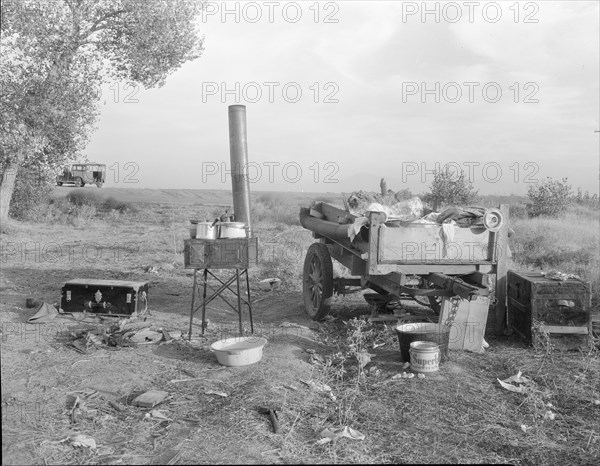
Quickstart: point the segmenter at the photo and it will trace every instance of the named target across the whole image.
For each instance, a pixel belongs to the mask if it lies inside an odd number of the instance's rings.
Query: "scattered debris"
[[[321,439],[317,441],[317,444],[322,445],[338,439],[344,437],[354,440],[365,440],[365,435],[360,432],[353,429],[347,426],[346,426],[342,428],[325,428],[320,434]]]
[[[569,279],[581,280],[581,278],[577,275],[573,274],[569,274],[563,273],[557,270],[550,270],[549,272],[543,273],[542,273],[546,278],[559,281],[565,281]]]
[[[72,446],[77,447],[82,447],[92,449],[92,450],[97,448],[95,440],[92,438],[82,434],[77,434],[72,436],[68,440]]]
[[[215,391],[211,390],[205,392],[206,395],[216,395],[222,397],[228,397],[228,394],[224,392]]]
[[[507,390],[518,393],[522,393],[526,391],[533,384],[532,380],[522,375],[522,371],[520,371],[515,375],[503,380],[497,379],[501,386]],[[511,385],[512,381],[521,385]]]
[[[532,427],[527,426],[523,424],[520,425],[521,430],[525,433],[527,433],[527,430],[531,428]]]
[[[286,321],[279,325],[280,328],[298,328],[303,329],[310,330],[310,328],[306,326],[301,325],[296,323],[288,322]],[[308,349],[307,352],[310,352]]]
[[[409,369],[410,367],[410,362],[405,362],[402,367],[404,369]]]
[[[279,433],[280,429],[278,419],[277,411],[281,411],[281,407],[263,407],[258,409],[259,414],[267,414],[269,415],[273,430],[274,433]]]
[[[154,331],[146,328],[136,333],[130,337],[131,341],[132,341],[138,344],[152,344],[160,342],[163,338],[162,332]]]
[[[423,379],[426,377],[424,373],[418,373],[417,376],[418,378]]]
[[[268,279],[261,280],[259,283],[259,288],[263,291],[270,291],[275,290],[279,288],[281,283],[281,279],[277,278],[266,278]]]
[[[53,306],[47,303],[43,302],[39,307],[38,311],[35,315],[28,319],[27,324],[41,324],[48,323],[54,320],[59,313],[57,309]]]
[[[332,390],[330,386],[325,384],[321,384],[313,381],[307,381],[300,379],[300,383],[301,382],[313,389],[319,392],[327,394],[330,397],[332,401],[336,401],[336,397],[335,396],[332,392]]]
[[[169,418],[163,414],[161,410],[158,410],[154,409],[145,414],[145,418],[147,419],[152,418],[157,419],[161,421],[171,421],[173,420]]]
[[[544,419],[549,420],[554,420],[556,416],[557,415],[553,412],[549,410],[547,411],[546,411],[544,415]]]
[[[133,405],[140,407],[148,408],[152,408],[163,401],[168,396],[168,392],[157,390],[150,390],[135,398],[132,402]]]

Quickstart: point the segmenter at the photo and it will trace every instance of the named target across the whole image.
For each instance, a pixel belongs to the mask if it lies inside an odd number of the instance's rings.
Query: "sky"
[[[379,181],[384,176],[388,189],[427,192],[435,170],[446,167],[465,176],[481,194],[526,194],[528,186],[547,177],[566,178],[572,186],[598,194],[600,149],[599,3],[595,1],[463,2],[342,1],[328,2],[231,2],[209,2],[197,25],[206,40],[202,57],[176,70],[161,88],[145,90],[118,81],[104,86],[100,98],[101,116],[86,153],[89,160],[107,164],[107,186],[148,188],[231,189],[228,125],[228,105],[246,105],[248,136],[248,175],[252,191],[346,192],[361,189],[379,192]]]

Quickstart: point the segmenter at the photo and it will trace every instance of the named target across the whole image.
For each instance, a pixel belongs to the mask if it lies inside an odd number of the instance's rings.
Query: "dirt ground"
[[[350,319],[370,311],[360,294],[335,300],[333,318],[320,324],[306,319],[297,280],[302,263],[293,264],[292,270],[258,268],[250,271],[255,333],[268,339],[261,362],[247,367],[230,368],[219,365],[207,346],[237,332],[237,315],[217,300],[208,307],[209,325],[203,337],[197,316],[191,341],[176,339],[131,347],[91,347],[84,354],[71,347],[73,331],[105,327],[106,320],[76,321],[65,314],[46,324],[26,324],[37,309],[24,306],[27,297],[41,298],[51,304],[58,302],[64,282],[77,277],[149,281],[149,313],[136,321],[149,323],[152,328],[188,334],[193,271],[183,269],[182,243],[187,234],[186,212],[154,207],[137,217],[102,220],[87,226],[19,224],[2,236],[1,298],[0,302],[2,391],[2,464],[194,464],[309,463],[434,463],[596,464],[600,458],[600,368],[597,352],[557,354],[536,352],[514,339],[489,338],[490,348],[483,354],[452,352],[450,361],[441,365],[439,372],[422,379],[394,379],[404,369],[393,327]],[[498,381],[520,371],[534,380],[536,389],[521,395],[500,389]],[[264,225],[258,231],[263,238],[291,235],[304,247],[312,241],[301,228]],[[150,389],[168,391],[168,398],[156,407],[158,413],[129,404],[135,396]],[[318,442],[323,429],[349,426],[365,435],[364,440],[340,438],[328,443]],[[284,285],[279,291],[265,292],[258,289],[258,280],[274,270],[282,270]],[[280,434],[273,433],[268,416],[259,413],[259,408],[279,406]],[[362,368],[349,355],[357,345],[367,348],[373,359]],[[342,360],[340,364],[319,364],[314,356]],[[77,445],[77,440],[94,439],[95,448]],[[74,411],[68,401],[77,397],[79,401]]]

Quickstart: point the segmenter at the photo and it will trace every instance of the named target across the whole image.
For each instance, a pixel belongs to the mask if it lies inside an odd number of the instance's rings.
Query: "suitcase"
[[[64,312],[85,312],[104,315],[127,316],[138,316],[146,312],[148,297],[148,282],[142,282],[111,280],[85,279],[74,279],[66,282],[62,289],[61,307]]]
[[[549,279],[538,272],[518,272],[509,270],[507,274],[507,305],[509,326],[519,334],[525,342],[531,344],[535,347],[542,346],[541,336],[547,335],[548,342],[558,349],[570,350],[587,348],[590,341],[589,335],[591,331],[591,287],[589,283],[573,279],[562,281]]]

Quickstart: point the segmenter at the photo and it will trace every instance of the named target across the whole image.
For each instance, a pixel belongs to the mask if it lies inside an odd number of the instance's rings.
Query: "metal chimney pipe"
[[[246,107],[243,105],[232,105],[228,107],[229,125],[230,155],[232,181],[233,203],[236,222],[242,222],[246,223],[249,229],[249,236],[252,237],[253,235],[250,211],[250,197],[249,180],[247,176],[248,160],[246,120]]]

